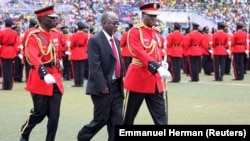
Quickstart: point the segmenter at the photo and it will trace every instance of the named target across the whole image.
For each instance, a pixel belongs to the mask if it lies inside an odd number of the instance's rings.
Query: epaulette
[[[133,27],[137,28],[144,27],[146,25],[142,23],[138,23],[140,24],[137,24]]]
[[[158,27],[153,27],[153,29],[159,32],[161,32],[161,29]]]

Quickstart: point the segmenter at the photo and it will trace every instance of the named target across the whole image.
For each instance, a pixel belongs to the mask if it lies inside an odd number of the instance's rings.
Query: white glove
[[[231,53],[230,49],[228,49],[225,51],[229,54],[231,54]]]
[[[22,50],[24,48],[23,45],[19,45],[18,48],[20,48]]]
[[[71,55],[71,52],[70,51],[66,51],[65,54],[70,55]]]
[[[23,55],[22,54],[18,54],[18,57],[21,59],[23,59]]]
[[[248,49],[247,51],[246,49],[245,52],[248,56],[249,52]]]
[[[48,84],[52,84],[56,82],[54,77],[50,74],[46,74],[44,77],[44,79],[47,85]]]
[[[213,54],[213,50],[210,49],[209,51],[208,49],[209,53]]]
[[[161,66],[167,69],[168,69],[169,66],[167,62],[166,61],[162,61]]]
[[[161,66],[156,70],[159,72],[161,78],[167,78],[171,77],[171,75],[169,71],[165,68]]]

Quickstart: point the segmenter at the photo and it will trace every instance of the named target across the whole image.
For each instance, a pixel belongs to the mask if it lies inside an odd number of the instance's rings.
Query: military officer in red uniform
[[[200,67],[202,54],[201,49],[202,51],[201,47],[202,43],[203,35],[198,31],[199,25],[195,23],[193,23],[193,30],[190,32],[189,37],[187,41],[187,45],[186,45],[188,48],[187,52],[189,65],[190,70],[190,74],[191,78],[190,82],[198,82],[199,80],[199,76],[201,65]]]
[[[142,13],[143,23],[135,26],[129,30],[128,35],[128,46],[133,56],[132,63],[130,64],[124,79],[124,88],[129,92],[126,96],[124,120],[124,125],[132,125],[137,114],[144,99],[145,99],[152,118],[156,125],[167,125],[167,117],[165,103],[163,95],[164,87],[162,82],[162,78],[166,78],[171,75],[165,67],[161,66],[162,58],[160,51],[161,47],[160,36],[160,30],[154,26],[156,21],[156,18],[159,13],[158,9],[161,6],[157,3],[148,3],[140,7]]]
[[[84,65],[87,60],[88,57],[87,52],[88,34],[87,34],[82,30],[86,27],[85,26],[82,22],[78,22],[77,25],[77,32],[72,35],[71,40],[70,48],[71,52],[71,58],[73,71],[74,87],[83,87],[84,81]]]
[[[182,43],[182,52],[183,56],[182,61],[182,65],[183,73],[187,75],[188,77],[189,73],[190,75],[189,70],[188,58],[187,51],[188,51],[187,42],[189,39],[190,27],[189,27],[185,29],[185,31]]]
[[[19,39],[16,31],[12,29],[11,28],[13,24],[13,20],[11,18],[7,18],[6,20],[5,18],[5,29],[0,32],[0,43],[1,47],[0,50],[0,54],[2,69],[3,76],[2,89],[5,90],[12,90],[13,86],[14,66],[14,62],[15,58],[17,55],[18,47],[17,43],[18,39]]]
[[[71,63],[70,58],[71,54],[70,49],[70,35],[68,26],[63,26],[59,29],[61,29],[62,35],[61,39],[62,45],[62,52],[63,68],[64,66],[63,72],[63,76],[64,80],[70,80],[71,76]]]
[[[227,33],[224,32],[225,24],[220,22],[219,22],[217,27],[218,27],[217,31],[213,34],[212,46],[213,54],[213,61],[214,75],[215,81],[223,81],[223,77],[225,72],[226,61],[227,57],[227,51],[228,37]]]
[[[127,46],[127,40],[128,30],[130,30],[133,26],[134,25],[130,23],[128,27],[127,27],[125,32],[123,33],[121,38],[120,41],[121,51],[123,64],[125,65],[124,70],[124,74],[126,74],[126,72],[130,63],[132,62],[132,55],[129,50]]]
[[[172,75],[172,81],[170,82],[180,82],[181,78],[181,63],[183,55],[182,52],[182,48],[181,44],[184,37],[180,31],[181,25],[178,23],[174,23],[174,31],[168,36],[167,37],[167,49],[169,53],[170,51],[169,57],[169,61],[170,71]]]
[[[245,72],[244,63],[244,59],[246,54],[249,55],[249,53],[247,43],[247,35],[245,31],[243,31],[243,24],[241,23],[237,23],[236,27],[236,31],[233,35],[232,40],[232,45],[231,50],[233,58],[232,62],[233,66],[234,76],[235,77],[234,80],[243,80],[244,78],[244,70]]]
[[[209,33],[209,27],[207,26],[205,26],[202,31],[203,31],[202,49],[202,67],[205,75],[211,75],[212,71],[212,59],[211,55],[209,51],[212,45],[212,34]]]
[[[57,16],[54,12],[54,5],[35,11],[40,26],[37,30],[32,30],[27,37],[25,44],[25,48],[27,60],[32,66],[28,79],[26,83],[26,90],[31,93],[32,98],[34,107],[31,110],[29,116],[24,124],[21,128],[21,136],[20,141],[29,141],[29,136],[33,128],[39,123],[46,117],[48,118],[47,129],[46,141],[54,141],[56,135],[60,113],[60,108],[62,95],[64,92],[64,88],[62,82],[62,70],[60,61],[61,57],[61,45],[60,41],[61,33],[56,30],[55,28],[57,24]]]

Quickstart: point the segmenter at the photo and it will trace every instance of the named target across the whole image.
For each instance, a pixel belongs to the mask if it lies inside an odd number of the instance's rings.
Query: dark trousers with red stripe
[[[199,80],[200,67],[201,63],[201,56],[189,56],[189,67],[191,79],[192,82],[198,82]]]
[[[11,90],[13,86],[13,82],[14,70],[14,57],[13,59],[9,59],[1,58],[2,64],[2,78],[3,76],[2,89],[5,90]]]
[[[234,72],[235,80],[243,80],[244,78],[244,74],[245,68],[244,64],[245,52],[241,53],[233,53],[233,61],[232,59],[233,63],[233,68]]]
[[[60,115],[60,111],[61,99],[62,95],[56,84],[54,84],[53,95],[51,96],[46,96],[38,94],[32,93],[31,94],[33,102],[34,107],[35,108],[31,109],[30,114],[24,125],[21,128],[21,134],[22,138],[27,140],[28,141],[30,134],[33,128],[38,124],[43,121],[43,120],[46,116],[48,117],[47,130],[46,141],[54,141],[55,139],[56,134],[58,126],[59,117]]]

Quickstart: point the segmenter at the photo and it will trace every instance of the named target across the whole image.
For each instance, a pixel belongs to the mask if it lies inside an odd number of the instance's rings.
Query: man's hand
[[[102,90],[101,93],[104,94],[109,94],[109,90],[110,89],[106,88]]]

